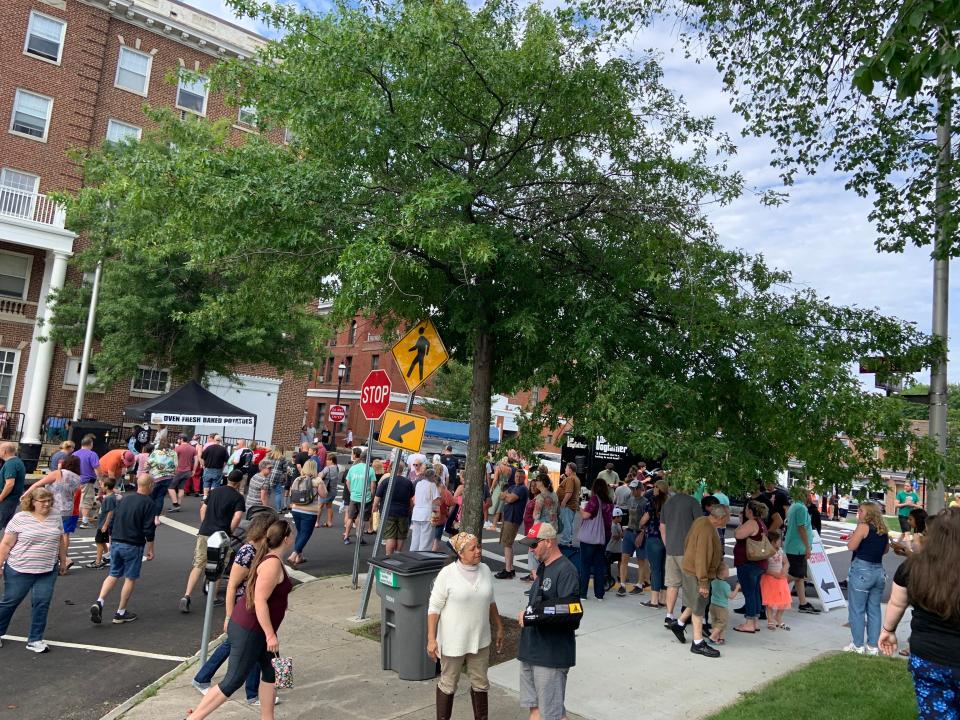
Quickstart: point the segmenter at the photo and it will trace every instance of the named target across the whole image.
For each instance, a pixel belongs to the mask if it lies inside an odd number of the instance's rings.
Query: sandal
[[[779,623],[776,627],[781,630],[790,631],[791,629],[790,627],[783,623]]]
[[[664,607],[664,606],[648,601],[644,601],[646,602],[641,602],[640,605],[644,607],[653,608]]]
[[[745,629],[741,626],[737,626],[733,627],[734,631],[747,634],[755,634],[757,631],[754,629]]]
[[[779,626],[772,622],[768,622],[767,625],[768,630],[776,630]]]

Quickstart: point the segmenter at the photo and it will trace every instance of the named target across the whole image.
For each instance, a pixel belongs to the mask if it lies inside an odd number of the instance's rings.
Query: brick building
[[[201,73],[222,58],[250,57],[264,41],[254,34],[174,0],[4,0],[0,5],[0,68],[0,121],[7,131],[0,134],[0,403],[9,412],[11,433],[26,443],[40,443],[43,423],[50,416],[72,416],[80,366],[80,348],[55,347],[44,339],[37,320],[51,314],[46,299],[51,290],[82,279],[68,261],[85,243],[64,227],[64,214],[46,195],[52,191],[76,191],[83,183],[80,168],[67,157],[68,150],[139,136],[151,124],[141,109],[146,105],[175,108],[184,116],[197,115],[212,119],[231,118],[235,141],[254,131],[255,109],[228,107],[222,97],[208,92],[203,83],[177,76],[181,68]],[[255,403],[274,422],[256,436],[285,444],[293,443],[303,419],[306,378],[290,373],[281,378],[267,365],[238,368],[242,388],[215,377],[211,382],[234,404]],[[171,389],[171,376],[165,368],[142,366],[131,381],[100,392],[88,390],[82,415],[118,424],[125,406]],[[277,130],[270,137],[282,143],[283,130]]]

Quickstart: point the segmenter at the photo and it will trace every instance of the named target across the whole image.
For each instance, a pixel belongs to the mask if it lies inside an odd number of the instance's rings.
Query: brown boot
[[[470,692],[474,716],[474,720],[488,720],[488,693],[484,691],[477,691],[471,688]]]
[[[436,690],[436,714],[437,720],[451,720],[454,698],[454,694],[447,694],[440,690],[439,685]]]

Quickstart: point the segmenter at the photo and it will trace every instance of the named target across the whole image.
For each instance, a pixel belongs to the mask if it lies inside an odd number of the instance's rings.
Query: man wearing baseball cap
[[[539,717],[543,720],[560,720],[566,716],[564,701],[567,677],[570,667],[574,666],[576,649],[575,630],[579,622],[579,615],[575,624],[558,622],[556,613],[550,613],[550,622],[525,623],[525,616],[532,609],[542,606],[562,605],[566,601],[576,604],[577,610],[582,614],[579,604],[579,575],[574,565],[560,552],[556,530],[550,523],[535,523],[520,542],[531,548],[539,564],[529,595],[529,608],[519,614],[518,621],[522,627],[518,655],[521,664],[520,677],[520,705],[529,709],[531,718]]]

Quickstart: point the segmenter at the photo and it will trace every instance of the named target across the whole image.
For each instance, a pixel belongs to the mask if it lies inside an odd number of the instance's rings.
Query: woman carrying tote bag
[[[581,582],[580,594],[583,599],[587,598],[590,576],[594,578],[594,595],[599,600],[603,599],[605,592],[606,569],[605,550],[611,534],[613,503],[609,490],[609,486],[604,479],[597,477],[591,489],[591,495],[587,504],[581,512],[582,522],[578,534],[578,538],[580,542],[581,566],[580,578]]]

